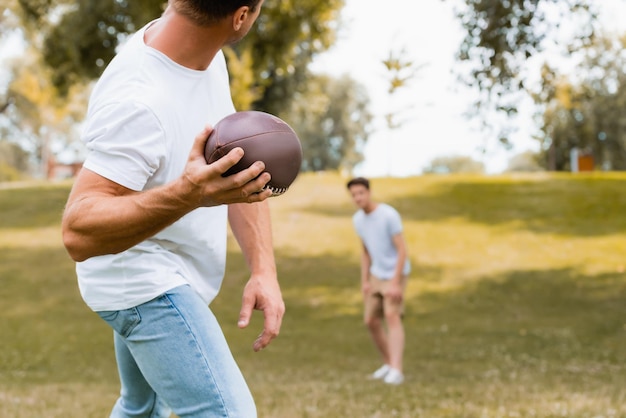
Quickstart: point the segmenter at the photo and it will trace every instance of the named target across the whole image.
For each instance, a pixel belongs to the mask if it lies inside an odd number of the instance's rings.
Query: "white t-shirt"
[[[393,207],[383,203],[379,203],[373,211],[368,214],[361,209],[353,215],[353,223],[357,233],[366,247],[371,258],[370,274],[382,280],[388,280],[393,278],[398,258],[398,253],[393,241],[393,237],[402,232],[403,228],[400,215]],[[410,274],[410,263],[407,256],[403,270],[404,275]]]
[[[217,54],[208,69],[199,72],[179,65],[160,52],[144,44],[144,34],[147,25],[130,38],[106,69],[92,92],[82,139],[86,142],[88,153],[84,167],[112,181],[136,191],[147,190],[167,183],[179,177],[182,173],[195,137],[207,123],[213,124],[235,111],[231,97],[225,60],[222,52]],[[196,209],[149,239],[119,254],[93,257],[77,264],[77,273],[80,292],[87,305],[95,311],[127,309],[150,300],[179,285],[190,284],[208,304],[216,295],[221,285],[225,267],[227,223],[227,206]]]

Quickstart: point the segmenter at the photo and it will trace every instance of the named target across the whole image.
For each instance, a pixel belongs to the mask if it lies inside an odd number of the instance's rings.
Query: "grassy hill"
[[[359,245],[350,221],[354,210],[344,186],[345,180],[333,174],[302,175],[285,196],[271,200],[279,274],[287,308],[281,335],[262,353],[254,353],[250,347],[263,324],[259,313],[247,330],[238,330],[236,324],[246,267],[233,239],[230,243],[227,277],[220,295],[212,305],[256,398],[261,418],[372,417],[626,417],[626,174],[552,175],[478,177],[455,176],[373,180],[373,196],[394,206],[402,213],[413,269],[407,291],[406,384],[391,388],[364,378],[380,364],[362,322],[359,286]],[[119,389],[111,343],[111,331],[79,298],[72,262],[61,247],[59,221],[70,184],[42,185],[0,189],[0,300],[4,301],[0,316],[0,417],[106,417]]]

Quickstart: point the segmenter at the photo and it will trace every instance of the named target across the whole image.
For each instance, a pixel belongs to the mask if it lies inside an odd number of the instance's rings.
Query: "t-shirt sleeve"
[[[136,191],[142,190],[147,181],[159,167],[165,155],[164,131],[157,118],[152,111],[142,104],[130,101],[106,105],[89,116],[82,135],[88,151],[84,167],[102,176],[123,186]]]
[[[398,212],[394,209],[390,207],[388,218],[388,224],[390,235],[394,236],[402,232],[403,228],[401,218]]]

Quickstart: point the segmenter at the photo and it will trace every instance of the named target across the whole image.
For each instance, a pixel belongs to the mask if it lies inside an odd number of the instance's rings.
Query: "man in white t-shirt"
[[[270,178],[261,161],[230,177],[221,176],[242,157],[242,149],[236,149],[209,166],[204,159],[204,146],[212,125],[234,111],[225,60],[221,48],[243,38],[257,18],[264,0],[170,0],[164,14],[131,37],[104,71],[91,96],[83,136],[89,153],[69,196],[63,218],[63,239],[68,252],[75,261],[80,292],[86,304],[113,328],[115,350],[121,384],[121,394],[111,413],[111,417],[169,417],[172,410],[178,417],[256,417],[254,400],[208,305],[219,291],[225,268],[227,221],[240,245],[252,274],[243,292],[243,301],[238,323],[241,328],[248,325],[253,309],[264,311],[264,329],[252,347],[258,352],[278,335],[285,308],[277,278],[272,242],[267,190],[262,190]]]
[[[361,284],[364,301],[364,321],[383,360],[383,365],[370,376],[374,379],[381,379],[388,384],[400,384],[404,381],[403,366],[403,355],[405,340],[404,328],[402,323],[404,291],[410,268],[400,215],[395,209],[384,203],[376,203],[371,197],[369,179],[358,177],[347,182],[347,187],[355,204],[360,208],[353,216],[353,224],[362,243],[361,272]]]

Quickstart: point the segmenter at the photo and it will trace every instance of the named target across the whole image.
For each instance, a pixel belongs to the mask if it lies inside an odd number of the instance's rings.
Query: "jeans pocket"
[[[128,337],[136,326],[141,322],[141,316],[136,308],[127,309],[118,311],[101,311],[95,312],[119,334],[123,337]]]

